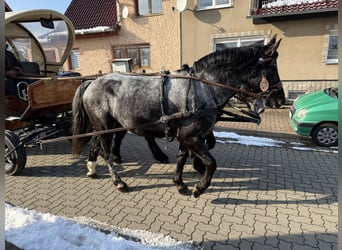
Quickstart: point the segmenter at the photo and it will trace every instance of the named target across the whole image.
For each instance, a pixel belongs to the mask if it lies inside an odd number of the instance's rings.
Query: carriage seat
[[[36,76],[40,76],[40,71],[39,64],[35,62],[20,62],[20,63],[22,67],[22,73],[25,77],[25,73],[31,75],[29,76],[33,75]]]
[[[38,80],[36,79],[30,79],[30,77],[40,77],[40,71],[39,64],[35,62],[30,62],[24,61],[26,62],[20,62],[22,69],[21,75],[17,80],[17,85],[18,97],[24,100],[27,100],[27,86]]]

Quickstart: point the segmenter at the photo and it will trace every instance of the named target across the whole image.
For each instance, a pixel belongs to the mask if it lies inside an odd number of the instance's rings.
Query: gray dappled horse
[[[100,136],[92,136],[91,141],[91,145],[88,158],[87,165],[88,171],[87,176],[92,178],[96,178],[96,164],[97,158],[99,154],[103,156],[101,148],[100,140]],[[111,152],[113,161],[118,164],[121,164],[122,162],[120,151],[121,144],[124,137],[127,132],[126,130],[115,132],[115,136],[113,136],[113,143]],[[160,148],[156,142],[154,138],[145,138],[152,153],[155,159],[163,163],[169,163],[168,157]],[[92,81],[93,80],[84,81],[76,90],[73,100],[73,103],[79,103],[83,97],[84,92]]]
[[[212,53],[195,62],[192,68],[193,77],[182,77],[178,75],[159,76],[147,75],[133,75],[118,73],[112,73],[99,78],[90,83],[78,103],[73,103],[73,135],[91,131],[93,128],[98,131],[122,126],[132,132],[145,137],[160,138],[168,136],[177,138],[180,144],[175,173],[173,179],[180,193],[188,193],[188,190],[182,179],[183,168],[190,151],[205,165],[205,173],[193,189],[193,196],[198,197],[208,188],[216,168],[215,158],[211,155],[206,145],[205,140],[212,132],[218,115],[228,100],[238,92],[242,95],[251,94],[245,99],[253,101],[266,98],[273,99],[275,103],[282,103],[284,97],[276,63],[278,55],[277,50],[280,42],[274,36],[267,45],[259,45],[246,47],[234,48]],[[107,164],[115,185],[120,191],[128,191],[128,185],[122,181],[113,164],[110,148],[113,134],[101,134],[101,144]],[[79,154],[82,150],[85,140],[81,138],[74,138],[73,143],[73,154]],[[223,85],[214,85],[204,81],[204,79],[218,83]],[[264,108],[257,105],[258,112],[262,112]]]

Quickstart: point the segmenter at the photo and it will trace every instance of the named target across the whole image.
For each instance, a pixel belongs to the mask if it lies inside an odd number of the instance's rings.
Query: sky
[[[73,0],[29,0],[5,0],[6,2],[10,7],[13,11],[23,10],[36,9],[50,9],[55,10],[64,14],[67,8],[71,2]]]
[[[10,204],[5,204],[5,237],[7,241],[12,243],[21,249],[40,250],[58,250],[62,249],[75,250],[91,250],[96,249],[109,250],[113,249],[132,250],[154,250],[158,249],[165,250],[186,250],[191,249],[191,246],[176,240],[171,237],[140,230],[119,229],[128,237],[121,237],[117,227],[108,225],[104,229],[108,232],[108,227],[112,229],[109,233],[105,233],[91,225],[94,225],[94,221],[88,218],[63,218],[47,213],[41,213],[23,208],[11,206]],[[218,143],[232,143],[252,146],[271,147],[286,147],[286,142],[265,137],[245,136],[230,132],[219,132],[213,131]],[[311,148],[300,142],[291,142],[290,147],[295,150],[326,151],[333,153],[338,153],[338,147],[332,147],[328,149],[320,147]],[[125,239],[130,238],[138,239],[139,242]],[[101,222],[96,222],[95,225],[105,225]]]

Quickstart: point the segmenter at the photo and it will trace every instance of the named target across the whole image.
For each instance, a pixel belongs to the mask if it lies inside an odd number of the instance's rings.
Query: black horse
[[[203,193],[210,184],[213,175],[216,169],[216,161],[209,151],[205,141],[213,130],[218,115],[229,99],[238,92],[240,96],[245,96],[247,100],[259,100],[267,97],[275,103],[284,102],[278,90],[282,91],[276,63],[278,55],[277,50],[280,42],[274,36],[268,44],[249,47],[234,48],[212,53],[195,62],[192,68],[194,77],[182,77],[178,75],[162,76],[132,75],[113,73],[94,80],[88,87],[78,103],[73,103],[73,135],[90,131],[90,129],[103,130],[122,126],[139,135],[146,137],[176,137],[180,144],[176,168],[173,180],[180,193],[187,193],[187,188],[182,179],[183,168],[190,151],[204,164],[206,169],[203,176],[194,188],[193,194],[196,198]],[[127,184],[121,180],[118,174],[113,167],[110,149],[112,134],[102,134],[101,139],[101,144],[107,164],[115,185],[122,191],[128,191]],[[79,155],[84,145],[84,139],[76,137],[73,141],[73,152]],[[258,107],[259,112],[263,111],[263,108]]]

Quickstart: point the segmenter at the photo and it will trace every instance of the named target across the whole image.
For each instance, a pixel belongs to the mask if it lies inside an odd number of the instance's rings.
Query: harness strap
[[[216,115],[221,112],[218,109],[214,108],[212,109],[208,109],[200,111],[195,111],[197,112],[191,111],[186,111],[174,113],[170,115],[165,115],[160,118],[160,122],[163,123],[167,123],[172,120],[179,120],[185,118],[192,117],[199,118],[211,116],[216,116]]]
[[[162,76],[162,82],[160,88],[160,100],[161,112],[164,117],[165,113],[165,110],[168,110],[168,104],[166,100],[165,102],[166,96],[166,84],[167,76],[168,75],[164,74]]]

